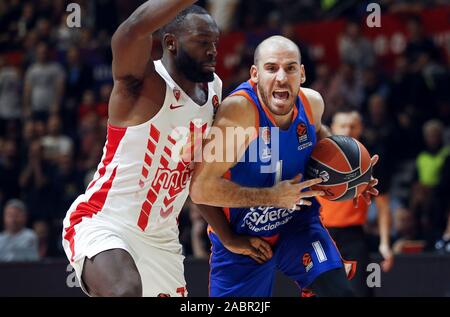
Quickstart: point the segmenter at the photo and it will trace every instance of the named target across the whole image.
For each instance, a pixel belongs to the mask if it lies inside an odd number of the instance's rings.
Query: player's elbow
[[[118,48],[119,48],[126,45],[130,40],[131,39],[135,37],[136,36],[132,33],[136,33],[135,28],[134,26],[133,28],[133,23],[126,21],[124,21],[116,30],[111,38],[111,45],[113,49]]]
[[[144,36],[150,36],[152,32],[143,32],[143,28],[140,21],[133,19],[130,17],[119,25],[119,26],[114,33],[111,39],[111,45],[113,49],[118,49],[129,46],[132,42]]]
[[[207,202],[203,183],[197,179],[192,179],[190,186],[190,192],[189,190],[190,197],[193,203],[198,204],[206,204]]]
[[[191,199],[195,204],[204,205],[212,205],[213,201],[212,199],[214,196],[212,192],[213,185],[214,185],[213,181],[208,178],[202,177],[195,177],[195,174],[191,181],[190,186],[190,195]]]

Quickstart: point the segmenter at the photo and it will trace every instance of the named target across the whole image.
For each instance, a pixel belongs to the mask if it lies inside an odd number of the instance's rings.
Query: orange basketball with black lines
[[[307,165],[305,174],[308,179],[321,177],[323,181],[319,184],[311,187],[312,190],[321,190],[325,192],[325,199],[333,201],[342,201],[352,199],[356,197],[366,189],[372,175],[372,169],[369,152],[360,142],[353,138],[346,136],[335,135],[323,139],[317,143],[312,153]]]

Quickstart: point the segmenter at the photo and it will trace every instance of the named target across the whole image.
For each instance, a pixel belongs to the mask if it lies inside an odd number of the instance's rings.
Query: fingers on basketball
[[[379,157],[376,153],[375,155],[371,157],[371,166],[373,166],[378,162],[379,158]]]
[[[320,178],[317,178],[302,182],[298,185],[298,186],[300,190],[306,188],[316,185],[320,183],[322,183],[323,180]]]
[[[300,182],[303,177],[303,175],[301,174],[299,174],[297,175],[293,178],[290,180],[291,184],[296,184]]]

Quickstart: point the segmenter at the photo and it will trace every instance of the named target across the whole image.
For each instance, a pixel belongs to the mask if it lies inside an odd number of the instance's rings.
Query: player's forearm
[[[320,128],[316,133],[317,142],[318,142],[323,139],[332,135],[332,134],[329,129],[326,125],[322,124]]]
[[[276,198],[271,188],[257,188],[243,187],[223,178],[211,180],[197,180],[192,182],[190,194],[194,203],[199,204],[221,207],[238,208],[257,206],[271,206],[276,205]]]
[[[230,225],[226,217],[221,208],[212,206],[204,205],[197,205],[198,211],[205,221],[209,224],[221,241],[225,244],[232,239],[234,233],[231,229]]]
[[[207,253],[205,248],[204,245],[202,237],[205,230],[205,225],[204,221],[200,220],[201,221],[197,220],[197,221],[192,222],[191,231],[191,244],[194,257],[201,258],[207,257]]]
[[[126,21],[121,24],[113,37],[113,39],[121,35],[130,36],[139,36],[137,37],[148,36],[169,22],[181,11],[196,2],[196,0],[149,0],[137,8]]]

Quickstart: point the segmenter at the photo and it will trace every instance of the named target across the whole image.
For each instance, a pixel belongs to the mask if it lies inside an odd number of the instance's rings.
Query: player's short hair
[[[267,43],[269,41],[284,41],[289,43],[294,47],[295,47],[298,52],[299,56],[299,61],[301,65],[301,52],[299,47],[295,42],[288,38],[281,36],[276,35],[268,38],[259,43],[254,52],[254,59],[253,61],[254,65],[258,65],[261,51]]]
[[[202,14],[210,15],[208,11],[202,7],[197,5],[192,5],[187,8],[183,10],[170,22],[164,26],[160,29],[160,32],[161,38],[164,34],[169,33],[175,33],[178,31],[182,29],[181,26],[184,21],[189,14],[197,14],[204,15]]]

